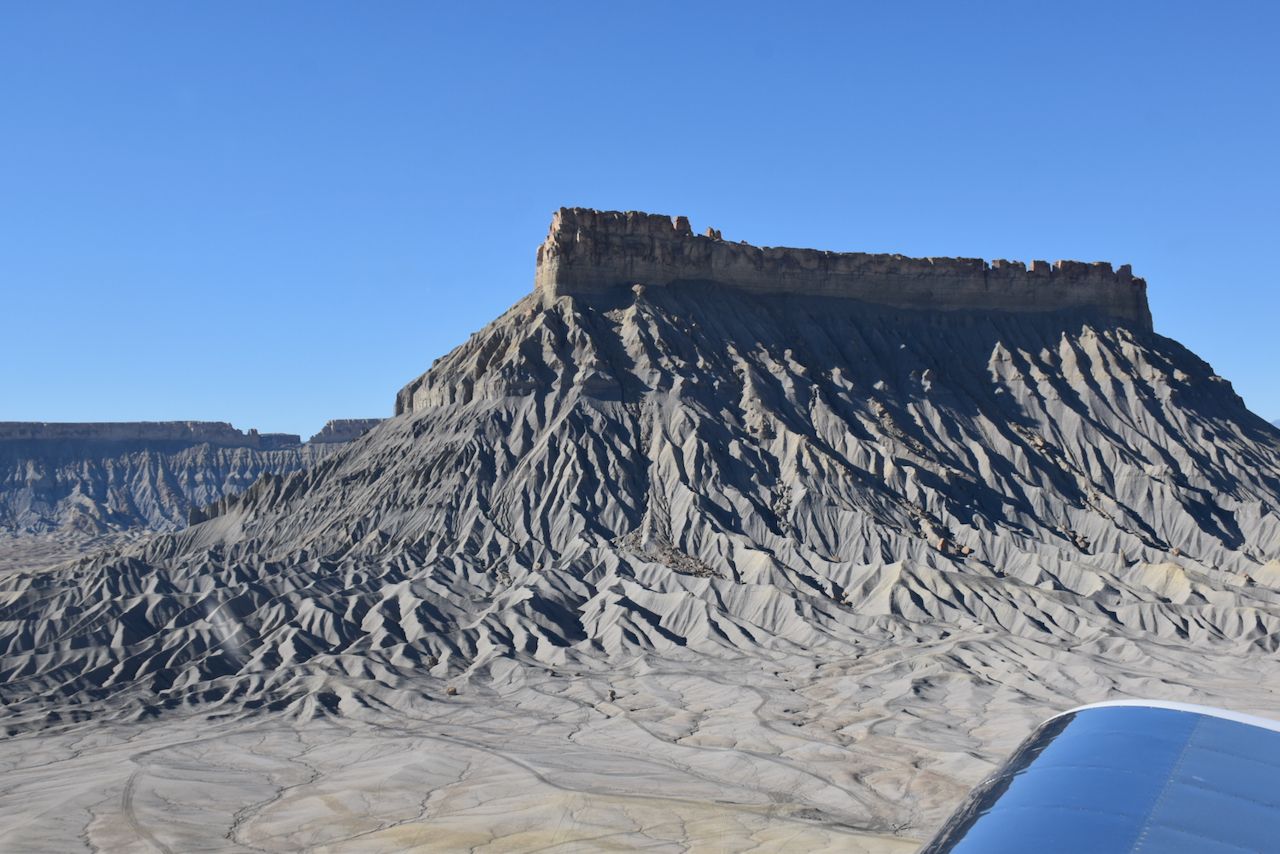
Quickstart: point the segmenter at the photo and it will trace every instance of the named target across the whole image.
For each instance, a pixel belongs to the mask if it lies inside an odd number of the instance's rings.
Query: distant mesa
[[[537,253],[536,287],[548,301],[563,296],[586,296],[638,285],[672,286],[684,282],[709,282],[755,294],[796,295],[848,298],[895,308],[937,311],[976,310],[1015,312],[1040,312],[1082,309],[1096,311],[1150,331],[1151,321],[1144,280],[1133,275],[1129,264],[1114,269],[1109,262],[986,261],[972,258],[914,258],[893,254],[840,253],[808,249],[762,247],[725,241],[715,228],[696,236],[687,217],[562,207],[553,217],[549,234]]]
[[[160,422],[0,422],[0,442],[58,442],[159,443],[189,445],[206,444],[218,447],[275,450],[298,447],[304,444],[299,434],[281,433],[261,433],[253,428],[243,432],[226,422],[182,421]],[[378,424],[382,420],[375,418],[329,420],[308,442],[321,444],[342,443],[353,440]]]
[[[378,424],[380,419],[342,419],[330,421],[305,444],[297,434],[242,431],[225,422],[178,421],[160,422],[0,422],[0,533],[16,534],[54,532],[95,535],[117,531],[170,530],[184,526],[194,511],[245,490],[265,474],[283,475],[311,466]]]
[[[300,445],[302,440],[297,434],[275,433],[260,433],[254,429],[244,432],[225,422],[168,421],[155,422],[0,422],[0,441],[89,442],[153,442],[214,445],[220,447],[239,447],[269,450]]]

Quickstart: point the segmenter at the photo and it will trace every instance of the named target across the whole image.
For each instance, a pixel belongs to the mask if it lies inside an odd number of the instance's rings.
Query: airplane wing
[[[1246,852],[1280,852],[1280,723],[1202,706],[1144,701],[1120,701],[1081,707],[1052,718],[1035,731],[997,772],[977,787],[919,854],[1242,854]]]

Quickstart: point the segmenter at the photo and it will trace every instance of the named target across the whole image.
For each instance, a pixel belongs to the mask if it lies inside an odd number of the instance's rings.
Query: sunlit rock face
[[[734,292],[775,295],[804,295],[858,300],[872,305],[940,312],[966,310],[1026,313],[1090,309],[1145,330],[1152,328],[1144,280],[1133,276],[1129,264],[1114,269],[1109,262],[986,261],[970,258],[914,258],[898,255],[755,246],[724,240],[717,229],[696,237],[687,217],[563,207],[555,214],[548,236],[537,252],[536,287],[548,300],[564,295],[598,294],[636,285],[677,287],[690,282],[714,282]]]
[[[74,752],[89,727],[123,742],[142,720],[155,743],[93,766],[118,806],[92,813],[99,840],[128,839],[138,822],[176,851],[208,838],[282,849],[328,840],[495,839],[515,847],[549,844],[545,827],[565,827],[563,841],[740,840],[744,849],[801,840],[804,850],[910,850],[977,780],[1047,714],[1087,701],[1146,695],[1276,715],[1280,680],[1280,439],[1202,359],[1151,330],[1143,285],[1123,269],[991,265],[743,248],[664,217],[562,210],[543,249],[536,290],[399,392],[395,416],[303,471],[268,477],[205,511],[202,523],[44,572],[0,574],[0,700],[14,746],[42,736],[50,757],[84,769],[108,753]],[[196,731],[209,722],[238,786],[194,789],[191,826],[164,822],[178,803],[173,770],[213,762]],[[33,805],[47,795],[35,776],[25,783]],[[365,800],[354,818],[335,791]],[[404,778],[384,780],[388,756]]]

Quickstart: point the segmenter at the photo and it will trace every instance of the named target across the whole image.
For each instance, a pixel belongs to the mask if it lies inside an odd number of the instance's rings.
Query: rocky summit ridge
[[[89,763],[82,736],[97,722],[146,720],[153,746],[129,742],[101,766],[116,786],[66,819],[66,838],[127,839],[136,812],[176,810],[173,780],[205,753],[238,768],[235,786],[199,788],[181,825],[152,822],[173,850],[194,850],[206,838],[276,851],[355,838],[394,849],[412,826],[439,845],[469,848],[527,827],[565,829],[559,840],[639,839],[642,813],[678,835],[731,820],[747,846],[833,833],[832,850],[910,850],[843,845],[856,834],[921,838],[1035,725],[1051,713],[1098,699],[1148,696],[1280,715],[1280,438],[1203,359],[1151,329],[1141,282],[1100,268],[1009,272],[1016,285],[1000,291],[998,267],[957,261],[932,291],[984,287],[960,300],[920,303],[931,262],[758,250],[689,235],[685,224],[641,215],[563,210],[538,258],[536,289],[400,391],[396,415],[304,470],[263,478],[192,526],[41,571],[0,574],[0,706],[15,752],[40,733],[42,750]],[[353,819],[332,793],[356,793],[378,813]],[[853,270],[889,270],[871,288]],[[314,721],[315,741],[284,723]],[[511,847],[551,844],[544,834]],[[249,808],[238,793],[261,791]]]
[[[1145,329],[1152,327],[1144,280],[1133,275],[1129,264],[1114,269],[1109,262],[986,261],[970,258],[914,258],[893,254],[874,254],[756,246],[726,241],[715,228],[696,236],[687,217],[562,207],[553,217],[548,236],[537,252],[536,288],[550,300],[565,294],[583,296],[635,285],[671,286],[683,282],[713,282],[753,294],[798,295],[848,298],[891,307],[935,311],[986,311],[1037,312],[1086,309],[1104,313]]]

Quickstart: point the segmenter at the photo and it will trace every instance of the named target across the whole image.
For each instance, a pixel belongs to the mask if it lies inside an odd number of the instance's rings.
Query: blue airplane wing
[[[1242,854],[1246,852],[1280,852],[1280,723],[1209,708],[1179,704],[1128,701],[1083,707],[1048,720],[1023,743],[1000,770],[976,787],[920,854]]]

